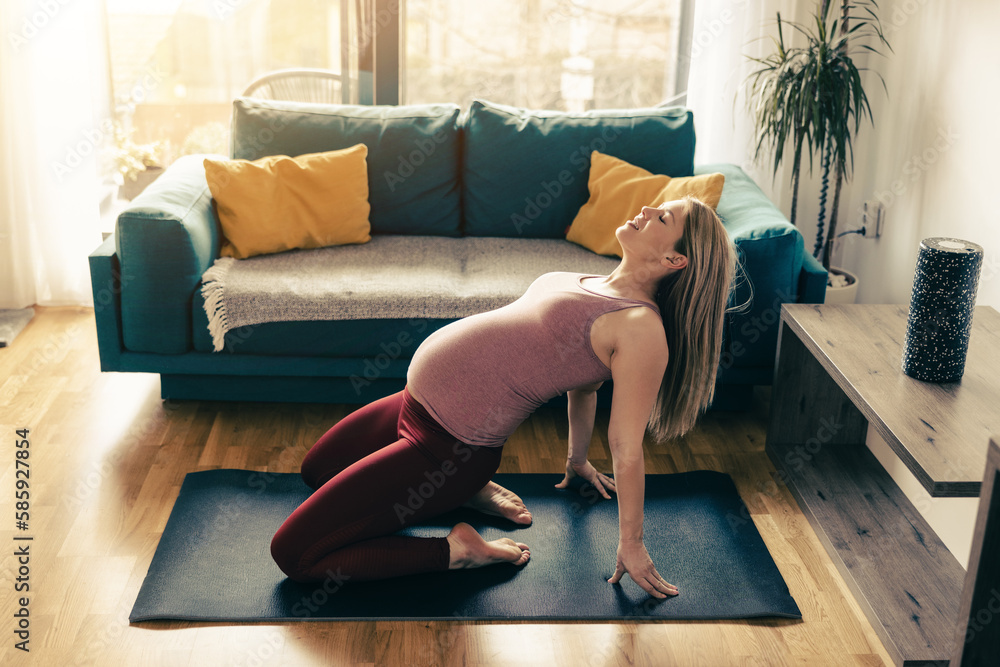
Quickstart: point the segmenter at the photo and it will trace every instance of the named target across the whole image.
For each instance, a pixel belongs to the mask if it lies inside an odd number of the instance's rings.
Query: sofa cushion
[[[232,131],[232,158],[252,160],[271,155],[298,155],[344,149],[363,142],[367,147],[371,230],[373,234],[413,234],[459,236],[460,221],[458,105],[449,104],[398,106],[331,105],[242,98],[234,100]]]
[[[675,176],[692,176],[695,139],[692,112],[679,107],[591,111],[579,113],[524,109],[477,100],[472,103],[464,124],[463,175],[464,234],[478,236],[562,238],[575,215],[588,199],[588,180],[591,153],[596,150],[619,158],[654,173]]]
[[[302,345],[315,349],[315,339],[274,338],[274,349],[262,350],[239,339],[252,337],[246,328],[267,322],[345,321],[429,319],[451,320],[503,306],[519,298],[535,278],[552,270],[605,275],[618,265],[618,259],[602,257],[561,239],[451,238],[381,234],[367,244],[295,251],[234,262],[226,272],[225,321],[230,330],[220,347],[238,353],[300,354]],[[339,335],[329,335],[324,356],[343,356],[343,349]],[[207,329],[194,328],[195,349],[213,349]],[[316,327],[289,328],[307,337],[315,335]],[[349,330],[331,324],[325,332]],[[206,318],[196,317],[196,322],[206,325]],[[375,346],[381,337],[369,341]],[[205,304],[198,293],[195,300]]]
[[[204,159],[206,175],[225,238],[221,251],[222,256],[243,259],[257,255],[296,249],[369,242],[370,234],[366,145],[360,144],[347,149],[302,155],[297,157],[269,156],[252,161]]]
[[[590,198],[577,214],[566,235],[566,239],[599,254],[622,257],[622,248],[616,236],[617,228],[640,212],[644,206],[655,206],[691,195],[715,210],[723,190],[724,176],[718,173],[676,178],[651,173],[617,158],[594,151],[592,155],[589,182]]]

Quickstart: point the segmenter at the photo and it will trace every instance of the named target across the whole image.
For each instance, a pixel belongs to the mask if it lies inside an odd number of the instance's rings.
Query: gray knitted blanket
[[[558,239],[376,235],[368,243],[307,250],[298,250],[244,259],[220,258],[202,275],[202,291],[215,351],[223,350],[225,334],[231,329],[269,322],[319,320],[420,318],[455,319],[504,306],[516,300],[538,276],[553,270],[606,275],[618,265],[619,258],[600,256],[573,243]]]

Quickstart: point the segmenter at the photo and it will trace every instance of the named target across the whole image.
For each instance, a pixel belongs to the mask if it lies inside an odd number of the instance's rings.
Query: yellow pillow
[[[294,158],[286,156],[268,156],[254,161],[204,159],[209,188],[215,201],[224,236],[220,255],[240,259],[299,248],[313,248],[345,244],[363,243],[370,240],[370,211],[366,157],[368,152],[364,143],[346,149],[302,155]]]
[[[622,256],[622,250],[614,231],[624,222],[633,218],[645,205],[656,206],[691,194],[714,209],[718,206],[724,183],[724,175],[719,173],[677,178],[655,174],[617,158],[594,151],[592,155],[589,182],[590,199],[581,208],[567,232],[567,239],[599,254]]]

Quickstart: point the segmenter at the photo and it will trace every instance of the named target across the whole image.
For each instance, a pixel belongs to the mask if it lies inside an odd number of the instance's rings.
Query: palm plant
[[[795,224],[803,146],[808,149],[810,174],[813,167],[813,156],[818,153],[822,156],[823,179],[820,197],[820,211],[814,254],[828,270],[836,235],[837,217],[842,181],[850,178],[853,165],[852,138],[858,131],[865,114],[874,127],[873,115],[859,73],[867,68],[857,68],[852,57],[860,49],[882,55],[878,50],[858,41],[874,37],[891,50],[881,28],[875,0],[841,0],[840,14],[833,13],[831,0],[821,0],[810,24],[785,21],[777,13],[778,37],[773,39],[776,51],[765,58],[749,58],[761,66],[747,77],[748,106],[755,119],[756,133],[755,160],[766,153],[771,154],[775,176],[785,154],[787,142],[792,142],[792,205],[790,219]],[[831,165],[835,169],[836,183],[828,231],[824,245],[824,226]],[[804,46],[786,46],[784,25],[803,35]]]

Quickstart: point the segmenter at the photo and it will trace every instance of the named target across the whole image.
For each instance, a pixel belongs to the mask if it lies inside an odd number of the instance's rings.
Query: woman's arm
[[[615,481],[597,470],[589,462],[587,456],[593,432],[597,401],[596,392],[604,382],[600,382],[567,391],[569,431],[568,451],[565,476],[562,481],[556,484],[556,488],[567,488],[571,479],[577,476],[582,477],[592,484],[604,498],[610,499],[609,491],[615,491]]]
[[[617,583],[626,571],[641,588],[656,597],[677,594],[677,589],[662,578],[651,561],[643,542],[644,466],[642,443],[648,422],[653,409],[668,360],[667,344],[660,319],[653,311],[644,308],[634,310],[627,319],[611,357],[611,367],[614,389],[609,427],[609,440],[619,501],[619,516],[620,532],[616,569],[609,583]]]
[[[603,382],[595,384],[567,391],[569,432],[568,461],[582,466],[587,460],[587,456],[592,436],[596,413],[597,397],[596,392]]]

